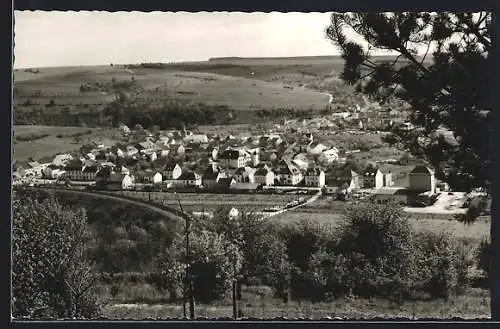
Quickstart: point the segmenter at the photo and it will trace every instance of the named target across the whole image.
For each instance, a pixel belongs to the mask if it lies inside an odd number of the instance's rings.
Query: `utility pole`
[[[191,223],[190,216],[186,213],[184,211],[177,192],[174,191],[181,211],[184,215],[185,219],[185,234],[186,246],[185,244],[186,252],[186,264],[187,262],[185,277],[187,282],[185,282],[185,286],[187,286],[189,305],[189,309],[190,319],[195,319],[195,311],[193,291],[192,281],[191,266],[191,255],[190,244],[189,240],[191,231]],[[186,299],[184,295],[183,310],[184,308],[184,316],[186,316],[186,312],[185,301]]]

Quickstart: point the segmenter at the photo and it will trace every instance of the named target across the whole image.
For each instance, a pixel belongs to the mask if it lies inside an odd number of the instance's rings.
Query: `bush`
[[[191,257],[189,263],[191,267],[191,279],[195,300],[206,303],[223,298],[231,286],[236,273],[239,269],[241,265],[241,257],[231,244],[228,243],[224,236],[210,231],[203,230],[199,232],[193,232],[190,237]],[[186,257],[184,244],[185,244],[184,236],[179,235],[170,248],[169,248],[164,257],[164,271],[165,281],[173,287],[183,287],[185,282],[184,277],[185,269],[188,263]],[[236,258],[235,263],[233,263],[235,256]]]
[[[491,254],[491,244],[488,240],[484,239],[480,242],[480,243],[476,251],[476,260],[477,266],[481,271],[482,269],[484,276],[489,277],[490,270]]]
[[[390,203],[383,204],[361,203],[346,210],[345,222],[341,229],[338,247],[338,252],[347,258],[346,266],[350,277],[346,283],[348,290],[357,295],[365,297],[370,297],[374,295],[379,295],[401,299],[410,293],[413,281],[418,277],[418,270],[414,255],[413,231],[400,206]]]
[[[442,233],[438,234],[431,232],[417,234],[416,242],[419,249],[414,256],[418,260],[419,274],[419,283],[417,287],[428,293],[433,297],[443,298],[447,299],[452,295],[459,292],[467,284],[468,278],[468,264],[465,249],[451,235]]]
[[[13,204],[12,255],[13,259],[12,268],[12,316],[17,317],[27,316],[31,318],[43,317],[47,316],[57,318],[80,317],[90,318],[99,315],[99,305],[95,292],[95,283],[97,279],[93,265],[86,257],[85,246],[87,241],[86,220],[84,213],[66,209],[54,198],[49,198],[39,202],[34,198],[26,198],[14,192]]]

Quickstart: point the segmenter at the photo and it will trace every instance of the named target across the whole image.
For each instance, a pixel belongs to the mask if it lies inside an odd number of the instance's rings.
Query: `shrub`
[[[419,288],[430,294],[432,297],[436,297],[448,299],[453,294],[459,292],[463,286],[467,283],[468,278],[467,274],[468,270],[468,266],[465,249],[451,235],[443,233],[424,232],[417,235],[417,245],[419,249],[415,254],[420,271],[419,280]]]
[[[413,233],[410,225],[400,206],[391,203],[381,204],[376,204],[365,202],[346,209],[345,221],[341,228],[340,237],[338,247],[338,252],[347,258],[346,264],[349,277],[346,283],[348,289],[357,295],[368,297],[379,295],[400,299],[409,294],[414,280],[418,275],[418,269],[415,261]]]
[[[483,239],[480,243],[476,251],[476,259],[477,267],[481,270],[482,270],[485,276],[489,277],[490,270],[491,252],[491,244],[487,239]]]
[[[99,312],[99,305],[95,292],[95,283],[97,279],[93,265],[86,257],[85,247],[87,236],[85,214],[64,208],[55,198],[49,198],[40,202],[33,198],[26,198],[14,192],[12,207],[13,211],[12,250],[13,263],[12,268],[12,313],[14,317],[21,317],[26,316],[34,318],[42,316],[48,316],[57,318],[78,317],[84,317],[88,318],[97,316]]]
[[[164,264],[166,268],[164,270],[165,279],[170,285],[178,287],[183,287],[185,282],[184,279],[185,268],[189,264],[191,269],[190,273],[194,296],[196,300],[206,303],[223,298],[231,286],[234,278],[241,265],[241,257],[236,249],[226,240],[224,236],[210,231],[203,230],[199,232],[193,232],[190,237],[191,259],[187,261],[184,247],[185,241],[184,236],[178,235],[171,247],[166,252]]]

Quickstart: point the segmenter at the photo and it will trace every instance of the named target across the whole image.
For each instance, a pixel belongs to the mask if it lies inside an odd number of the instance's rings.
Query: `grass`
[[[474,224],[467,225],[454,220],[450,217],[432,217],[426,214],[416,215],[410,213],[410,223],[417,231],[448,232],[458,238],[463,239],[468,239],[475,243],[479,243],[483,238],[488,236],[490,231],[490,221],[489,217],[481,217]],[[297,223],[303,220],[309,220],[325,229],[335,229],[342,220],[342,210],[333,210],[327,213],[327,210],[319,211],[314,211],[305,207],[290,211],[283,214],[272,217],[272,221],[284,225]]]
[[[15,125],[13,129],[15,136],[20,136],[41,133],[45,133],[49,135],[45,137],[31,141],[16,141],[13,146],[14,156],[14,160],[21,161],[26,161],[31,157],[38,160],[54,156],[59,153],[70,152],[78,150],[84,144],[96,140],[107,143],[115,143],[116,137],[113,130],[109,129],[93,129],[91,134],[80,136],[81,141],[77,143],[72,135],[81,132],[85,132],[89,128],[79,127],[68,127],[21,125]]]
[[[284,204],[298,198],[292,195],[278,195],[242,194],[219,194],[197,193],[180,193],[179,197],[184,210],[187,211],[200,211],[203,209],[206,211],[212,211],[221,206],[231,206],[250,209],[259,210],[266,207],[280,204]],[[151,192],[151,199],[155,202],[165,202],[166,205],[178,207],[178,202],[174,193],[162,192]],[[149,196],[148,192],[116,192],[142,200],[148,200]]]
[[[147,69],[141,68],[129,70],[122,67],[91,66],[78,68],[42,68],[37,74],[20,71],[15,72],[15,87],[18,92],[14,97],[15,104],[22,104],[30,96],[35,103],[45,104],[53,97],[57,105],[95,104],[99,105],[112,101],[112,95],[99,92],[90,92],[80,93],[79,88],[82,82],[110,82],[114,77],[117,81],[130,80],[133,75],[138,84],[145,89],[140,93],[139,98],[155,101],[168,97],[212,104],[223,104],[235,109],[246,109],[250,110],[275,107],[307,109],[311,108],[324,109],[328,104],[329,96],[318,91],[301,88],[291,89],[287,88],[280,82],[271,82],[239,76],[233,76],[203,72],[188,72],[171,67],[167,69]],[[39,91],[41,95],[37,97],[32,96]]]
[[[244,317],[263,318],[285,317],[291,319],[295,318],[318,319],[329,317],[338,317],[356,319],[388,318],[401,317],[413,319],[424,318],[447,319],[454,317],[469,319],[488,318],[490,314],[489,297],[488,290],[477,288],[468,288],[464,294],[451,298],[447,301],[440,299],[428,301],[424,300],[408,301],[398,305],[387,300],[375,298],[369,299],[342,298],[329,302],[316,303],[292,301],[285,304],[281,300],[273,298],[271,290],[264,287],[243,287],[243,300],[239,303]],[[139,301],[112,300],[103,310],[103,316],[112,319],[144,319],[179,318],[183,317],[182,305],[178,303],[147,303]],[[232,317],[232,306],[230,300],[226,300],[209,305],[197,304],[195,309],[197,317],[213,318]]]

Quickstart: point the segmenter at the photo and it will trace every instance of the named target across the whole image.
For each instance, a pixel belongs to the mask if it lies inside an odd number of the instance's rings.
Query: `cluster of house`
[[[436,181],[432,169],[418,165],[410,174],[408,188],[393,187],[392,174],[371,166],[361,173],[357,173],[347,167],[327,172],[323,169],[340,160],[338,148],[314,142],[312,133],[304,133],[292,143],[285,141],[277,134],[271,134],[238,138],[227,136],[223,139],[188,132],[168,133],[154,137],[150,132],[141,128],[132,130],[123,125],[119,128],[123,134],[143,141],[105,147],[95,142],[94,148],[87,153],[75,155],[67,154],[59,154],[49,163],[29,162],[19,175],[53,179],[64,178],[74,182],[92,182],[104,189],[131,189],[138,185],[157,185],[169,188],[192,188],[215,191],[240,190],[255,190],[263,186],[303,186],[323,189],[326,194],[348,194],[358,190],[365,190],[379,199],[389,199],[407,202],[410,195],[421,194],[433,195],[436,190]],[[140,160],[149,163],[162,163],[143,170],[136,165]],[[162,158],[166,161],[156,161]]]

